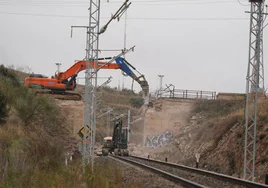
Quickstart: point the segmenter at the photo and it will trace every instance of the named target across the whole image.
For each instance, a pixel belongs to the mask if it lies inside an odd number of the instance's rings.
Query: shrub
[[[209,117],[215,117],[222,116],[230,114],[230,113],[242,108],[245,106],[245,102],[244,101],[240,101],[232,100],[233,101],[225,100],[204,100],[196,102],[195,108],[193,110],[194,113],[204,113]]]
[[[259,136],[260,141],[261,140],[265,138],[266,136],[266,134],[265,133],[261,133]]]
[[[0,125],[6,122],[6,118],[8,114],[9,110],[8,105],[10,97],[9,95],[10,93],[6,91],[9,91],[11,87],[16,87],[20,86],[20,84],[16,76],[15,72],[11,70],[6,68],[2,65],[0,65],[0,104]]]
[[[132,107],[139,108],[144,104],[144,99],[142,98],[131,98],[129,101],[132,106]]]
[[[263,157],[260,161],[261,165],[262,164],[268,163],[268,157]]]
[[[7,105],[7,99],[1,92],[0,90],[0,125],[4,123],[5,123],[8,112]]]
[[[10,80],[12,85],[17,87],[20,86],[20,83],[16,75],[15,71],[12,70],[7,68],[2,65],[0,65],[0,76],[2,80],[4,77],[9,79]]]
[[[267,115],[268,117],[268,106],[267,108],[268,104],[268,100],[267,99],[265,100],[260,101],[260,103],[258,105],[258,116],[260,121],[266,121],[268,120]]]
[[[102,89],[102,90],[113,93],[114,92],[118,91],[117,90],[116,88],[112,88],[108,86],[103,86],[100,88],[98,88],[98,90]]]
[[[122,89],[121,93],[124,94],[128,95],[132,95],[135,94],[132,90],[124,88],[125,89]]]
[[[13,74],[9,74],[8,70],[1,66],[0,95],[1,100],[0,103],[1,121],[5,120],[8,114],[8,110],[12,111],[12,116],[16,115],[19,119],[14,124],[10,124],[10,121],[3,125],[0,129],[0,187],[4,186],[5,187],[28,187],[37,169],[41,173],[56,171],[63,166],[64,152],[64,146],[68,146],[69,132],[67,124],[62,118],[58,108],[51,99],[42,97],[35,96],[34,92],[18,84]]]
[[[24,123],[25,127],[26,126],[31,124],[29,123],[37,120],[41,121],[43,120],[46,122],[52,122],[56,120],[59,114],[58,110],[56,106],[51,99],[39,96],[35,96],[34,92],[31,91],[26,88],[22,87],[15,90],[15,93],[19,93],[19,94],[13,102],[13,105],[16,110],[19,117]]]
[[[235,161],[235,152],[233,151],[228,151],[227,155],[229,164],[229,167],[228,174],[231,175],[235,172],[235,168],[236,164]]]

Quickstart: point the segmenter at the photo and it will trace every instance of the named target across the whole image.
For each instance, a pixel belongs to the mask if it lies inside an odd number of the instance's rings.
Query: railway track
[[[249,188],[268,188],[268,186],[263,184],[256,183],[229,176],[217,173],[199,169],[189,167],[182,165],[155,160],[134,156],[125,157],[111,156],[117,159],[148,170],[160,175],[169,180],[177,183],[185,187],[191,187],[202,188],[204,187],[223,188],[229,187],[236,188],[244,187]]]

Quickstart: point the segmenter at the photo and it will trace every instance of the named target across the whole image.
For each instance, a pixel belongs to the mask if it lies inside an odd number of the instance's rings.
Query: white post
[[[127,131],[128,129],[127,140],[129,144],[130,132],[130,110],[128,110],[128,127]]]
[[[67,152],[65,155],[65,164],[67,167],[68,163],[68,157],[69,153]]]
[[[162,82],[164,75],[158,75],[160,79],[159,93],[160,97],[162,97],[162,88],[163,90],[162,86]]]
[[[199,168],[199,164],[200,154],[198,153],[197,152],[195,156],[196,158],[196,168]]]
[[[107,114],[107,118],[106,131],[106,136],[110,136],[110,114]]]
[[[70,155],[70,161],[72,161],[72,155]]]
[[[57,66],[57,72],[60,72],[60,66],[63,64],[59,63],[55,63]]]

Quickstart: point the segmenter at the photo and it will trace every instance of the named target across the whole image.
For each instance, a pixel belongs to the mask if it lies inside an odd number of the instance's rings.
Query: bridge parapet
[[[172,98],[189,99],[199,99],[212,100],[216,100],[216,92],[214,91],[208,91],[196,90],[192,90],[174,89],[176,88],[172,85],[165,85],[167,86],[165,89],[159,90],[155,93],[155,96],[158,98]]]

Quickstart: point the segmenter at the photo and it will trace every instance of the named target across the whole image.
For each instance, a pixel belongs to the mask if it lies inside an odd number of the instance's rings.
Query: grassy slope
[[[198,132],[195,137],[195,143],[209,142],[210,143],[201,155],[203,159],[201,166],[205,168],[223,173],[240,177],[243,175],[243,165],[244,143],[244,101],[205,101],[197,104],[194,112],[203,115],[203,120],[200,124],[203,130]],[[257,129],[257,144],[256,175],[258,181],[263,182],[265,173],[268,166],[267,149],[268,151],[268,100],[264,99],[259,102],[258,124]]]
[[[35,96],[33,92],[21,86],[14,87],[11,83],[9,79],[3,79],[3,74],[0,73],[0,94],[4,96],[7,100],[7,105],[8,115],[5,122],[0,123],[0,187],[75,187],[85,185],[88,187],[120,187],[121,170],[117,170],[113,174],[117,175],[107,179],[102,169],[95,169],[96,174],[92,175],[88,167],[86,175],[82,175],[81,162],[80,157],[73,163],[67,167],[64,165],[65,153],[70,146],[72,141],[70,137],[70,127],[64,116],[59,109],[51,99]],[[115,169],[111,165],[110,169]]]
[[[160,147],[154,151],[150,151],[153,153],[152,157],[161,160],[166,156],[170,161],[195,167],[196,160],[195,156],[198,152],[200,155],[200,166],[201,168],[239,177],[243,176],[244,135],[244,101],[235,101],[217,100],[215,101],[196,101],[193,110],[189,116],[190,117],[188,123],[184,125],[179,134],[173,138],[172,144],[165,146],[162,151]],[[267,172],[268,164],[267,152],[268,148],[268,99],[260,100],[258,118],[259,116],[257,131],[257,143],[256,176],[256,181],[263,182],[264,180],[264,176]]]

